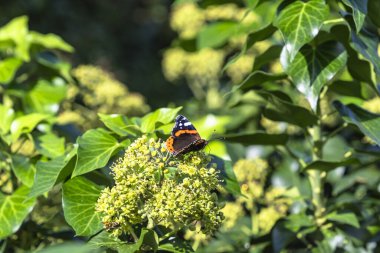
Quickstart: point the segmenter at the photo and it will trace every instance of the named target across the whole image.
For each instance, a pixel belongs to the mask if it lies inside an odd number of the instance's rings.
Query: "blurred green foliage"
[[[377,0],[320,0],[298,1],[262,0],[233,1],[217,0],[193,1],[180,0],[173,3],[168,14],[167,2],[118,2],[114,4],[83,1],[71,12],[62,7],[73,7],[73,1],[32,1],[27,4],[33,24],[49,29],[50,23],[36,21],[39,12],[48,20],[64,20],[58,30],[75,46],[70,45],[55,34],[44,34],[30,30],[26,15],[4,21],[0,31],[0,252],[83,252],[378,252],[380,229],[379,189],[380,119],[379,85],[380,67],[379,48],[380,6]],[[172,157],[163,143],[170,134],[175,117],[180,113],[186,114],[209,144],[203,151]],[[22,1],[16,1],[0,10],[18,14]],[[149,26],[140,36],[119,36],[120,30],[130,28],[132,35]],[[142,37],[162,38],[151,48]],[[120,8],[133,6],[121,17],[112,14]],[[68,60],[76,48],[73,62],[79,67],[72,68]],[[148,112],[159,105],[169,106]],[[162,54],[162,74],[158,63]],[[101,22],[89,16],[102,16]],[[121,45],[128,45],[125,54]],[[157,53],[165,45],[167,49]]]

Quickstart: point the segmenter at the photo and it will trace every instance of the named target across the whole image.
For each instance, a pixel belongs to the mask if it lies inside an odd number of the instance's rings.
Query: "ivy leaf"
[[[357,33],[358,32],[360,31],[363,25],[367,12],[367,8],[368,0],[343,0],[344,3],[352,8],[354,21],[355,23]]]
[[[256,56],[254,62],[253,71],[258,70],[262,67],[271,62],[278,59],[281,53],[281,51],[283,47],[279,45],[274,45],[269,48],[263,53],[259,55]]]
[[[65,139],[59,137],[52,133],[48,133],[39,137],[38,138],[39,141],[37,146],[37,150],[43,155],[50,158],[54,158],[63,155],[65,151]]]
[[[95,206],[100,193],[102,189],[101,187],[88,180],[83,177],[77,177],[68,181],[64,184],[62,188],[63,190],[62,195],[64,216],[69,225],[72,226],[77,236],[89,236],[94,234],[102,229],[102,225],[100,215],[99,213],[95,212]]]
[[[6,58],[0,62],[0,83],[3,84],[7,84],[12,81],[16,73],[16,72],[21,65],[23,61],[17,58]]]
[[[112,236],[108,232],[104,231],[95,236],[88,242],[88,246],[92,248],[97,249],[103,247],[118,251],[119,249],[119,252],[125,250],[128,244],[124,242],[119,239]],[[129,251],[124,251],[127,252]]]
[[[333,221],[341,224],[345,224],[350,225],[356,228],[360,228],[360,225],[356,216],[354,213],[343,213],[339,214],[335,212],[328,214],[326,217],[327,220]]]
[[[282,66],[289,75],[299,91],[304,94],[314,111],[316,110],[318,100],[320,92],[323,86],[333,79],[336,74],[342,69],[344,68],[347,60],[347,54],[343,46],[339,42],[333,41],[328,41],[314,48],[308,45],[304,46],[297,54],[293,61],[289,61],[289,58],[286,54],[286,50],[284,50],[281,59]]]
[[[34,253],[65,253],[69,252],[82,253],[93,253],[94,251],[86,244],[78,242],[74,242],[73,241],[69,242],[65,242],[65,243],[51,245],[39,250],[35,251],[32,252]]]
[[[107,131],[103,129],[99,128],[87,131],[83,136],[79,137],[78,142],[78,157],[76,166],[73,173],[72,177],[87,173],[94,170],[105,166],[108,162],[113,153],[121,146],[115,138]]]
[[[232,142],[236,142],[245,145],[285,145],[288,140],[289,136],[286,134],[269,134],[262,132],[245,132],[247,133],[230,134],[224,135],[226,141]]]
[[[162,108],[158,109],[154,112],[150,113],[142,118],[141,129],[142,133],[152,133],[158,127],[167,124],[172,123],[180,110],[183,108],[181,107],[170,109],[172,108]]]
[[[332,170],[338,167],[350,165],[359,163],[359,160],[355,158],[348,158],[348,159],[341,161],[337,162],[323,161],[321,160],[315,161],[307,165],[304,169],[305,170],[311,170],[328,171]]]
[[[240,188],[240,186],[233,170],[232,162],[230,161],[224,161],[223,166],[223,170],[222,170],[224,186],[228,192],[235,195],[236,196],[242,195]]]
[[[285,74],[275,74],[269,73],[262,71],[255,71],[252,73],[238,86],[234,89],[239,89],[246,90],[256,86],[263,83],[270,81],[274,81],[284,79],[288,76]]]
[[[34,31],[30,31],[28,35],[32,44],[36,44],[49,49],[57,49],[68,52],[73,52],[74,48],[63,40],[62,38],[54,34],[42,34]]]
[[[26,186],[20,186],[12,195],[6,196],[0,193],[0,240],[10,235],[18,230],[22,223],[25,218],[32,209],[35,203],[35,198],[28,198],[29,190]]]
[[[33,186],[30,192],[30,197],[35,197],[49,191],[59,180],[61,178],[68,176],[71,169],[74,165],[69,163],[76,153],[76,149],[73,149],[72,151],[65,155],[57,157],[51,160],[46,162],[42,161],[37,162],[36,167],[36,173]]]
[[[15,49],[16,56],[20,58],[25,61],[30,61],[29,48],[30,44],[27,38],[28,30],[28,16],[21,16],[13,19],[8,23],[0,29],[0,41],[5,41],[12,40],[16,46]]]
[[[239,23],[228,21],[225,22],[220,22],[211,24],[203,27],[200,31],[197,38],[197,48],[200,49],[210,47],[217,47],[222,45],[231,37],[235,35],[239,32]]]
[[[105,114],[98,114],[100,118],[100,119],[106,126],[109,129],[120,136],[124,137],[129,135],[136,136],[140,133],[138,126],[133,123],[128,117],[118,114],[113,114],[109,115]]]
[[[318,33],[324,21],[327,17],[329,13],[328,5],[324,1],[318,0],[312,0],[307,2],[297,1],[290,4],[283,9],[274,21],[274,25],[279,28],[285,40],[285,45],[284,47],[287,51],[289,55],[289,60],[292,61],[301,47],[312,40]]]
[[[12,168],[16,176],[22,183],[28,187],[31,187],[33,184],[35,172],[36,171],[35,166],[31,163],[30,158],[20,155],[16,155],[16,154],[12,156]]]
[[[261,29],[251,33],[248,35],[246,43],[246,48],[248,49],[252,47],[256,42],[265,40],[266,39],[270,37],[277,29],[271,24],[270,24],[265,27]]]
[[[8,107],[2,104],[0,104],[0,134],[3,135],[7,134],[9,132],[11,125],[12,122],[15,116],[15,112],[14,112],[13,108]]]
[[[353,104],[350,104],[346,106],[342,104],[342,103],[338,101],[334,101],[333,103],[336,108],[345,121],[352,124],[356,125],[362,132],[374,141],[380,146],[380,115],[369,112],[360,107]]]
[[[283,93],[279,92],[269,92],[259,91],[258,94],[266,98],[268,102],[263,114],[266,117],[274,121],[281,121],[296,125],[305,128],[316,124],[318,119],[312,112],[305,108],[294,104],[290,101],[286,101],[280,97]]]
[[[18,139],[22,133],[29,133],[42,121],[49,119],[51,116],[47,114],[36,113],[32,113],[27,115],[21,116],[15,119],[12,123],[10,129],[12,138],[14,141]]]
[[[59,108],[59,103],[66,97],[67,87],[63,82],[51,83],[45,80],[39,80],[35,86],[26,94],[25,101],[28,107],[29,111],[32,111],[42,113],[49,113],[53,114],[57,112]]]
[[[380,58],[378,52],[378,47],[380,40],[375,26],[368,25],[364,27],[359,33],[351,32],[352,45],[356,51],[360,53],[369,61],[373,64],[376,73],[380,76]]]

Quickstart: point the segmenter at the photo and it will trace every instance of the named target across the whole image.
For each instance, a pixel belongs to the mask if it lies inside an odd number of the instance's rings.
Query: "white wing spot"
[[[188,122],[184,123],[184,126],[190,126],[191,124],[191,122]]]

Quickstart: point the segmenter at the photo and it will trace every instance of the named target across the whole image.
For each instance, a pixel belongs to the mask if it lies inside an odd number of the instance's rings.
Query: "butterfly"
[[[172,130],[171,135],[166,141],[166,146],[170,153],[174,156],[181,154],[185,154],[193,151],[197,151],[203,149],[209,142],[201,138],[198,132],[191,122],[183,115],[178,115],[175,120],[175,124]]]

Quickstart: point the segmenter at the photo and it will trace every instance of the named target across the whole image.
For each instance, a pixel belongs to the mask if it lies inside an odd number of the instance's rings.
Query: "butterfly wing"
[[[169,151],[174,155],[176,155],[184,151],[194,143],[201,139],[199,134],[193,125],[186,117],[182,115],[178,115],[175,122],[171,135],[166,141],[166,145]]]

